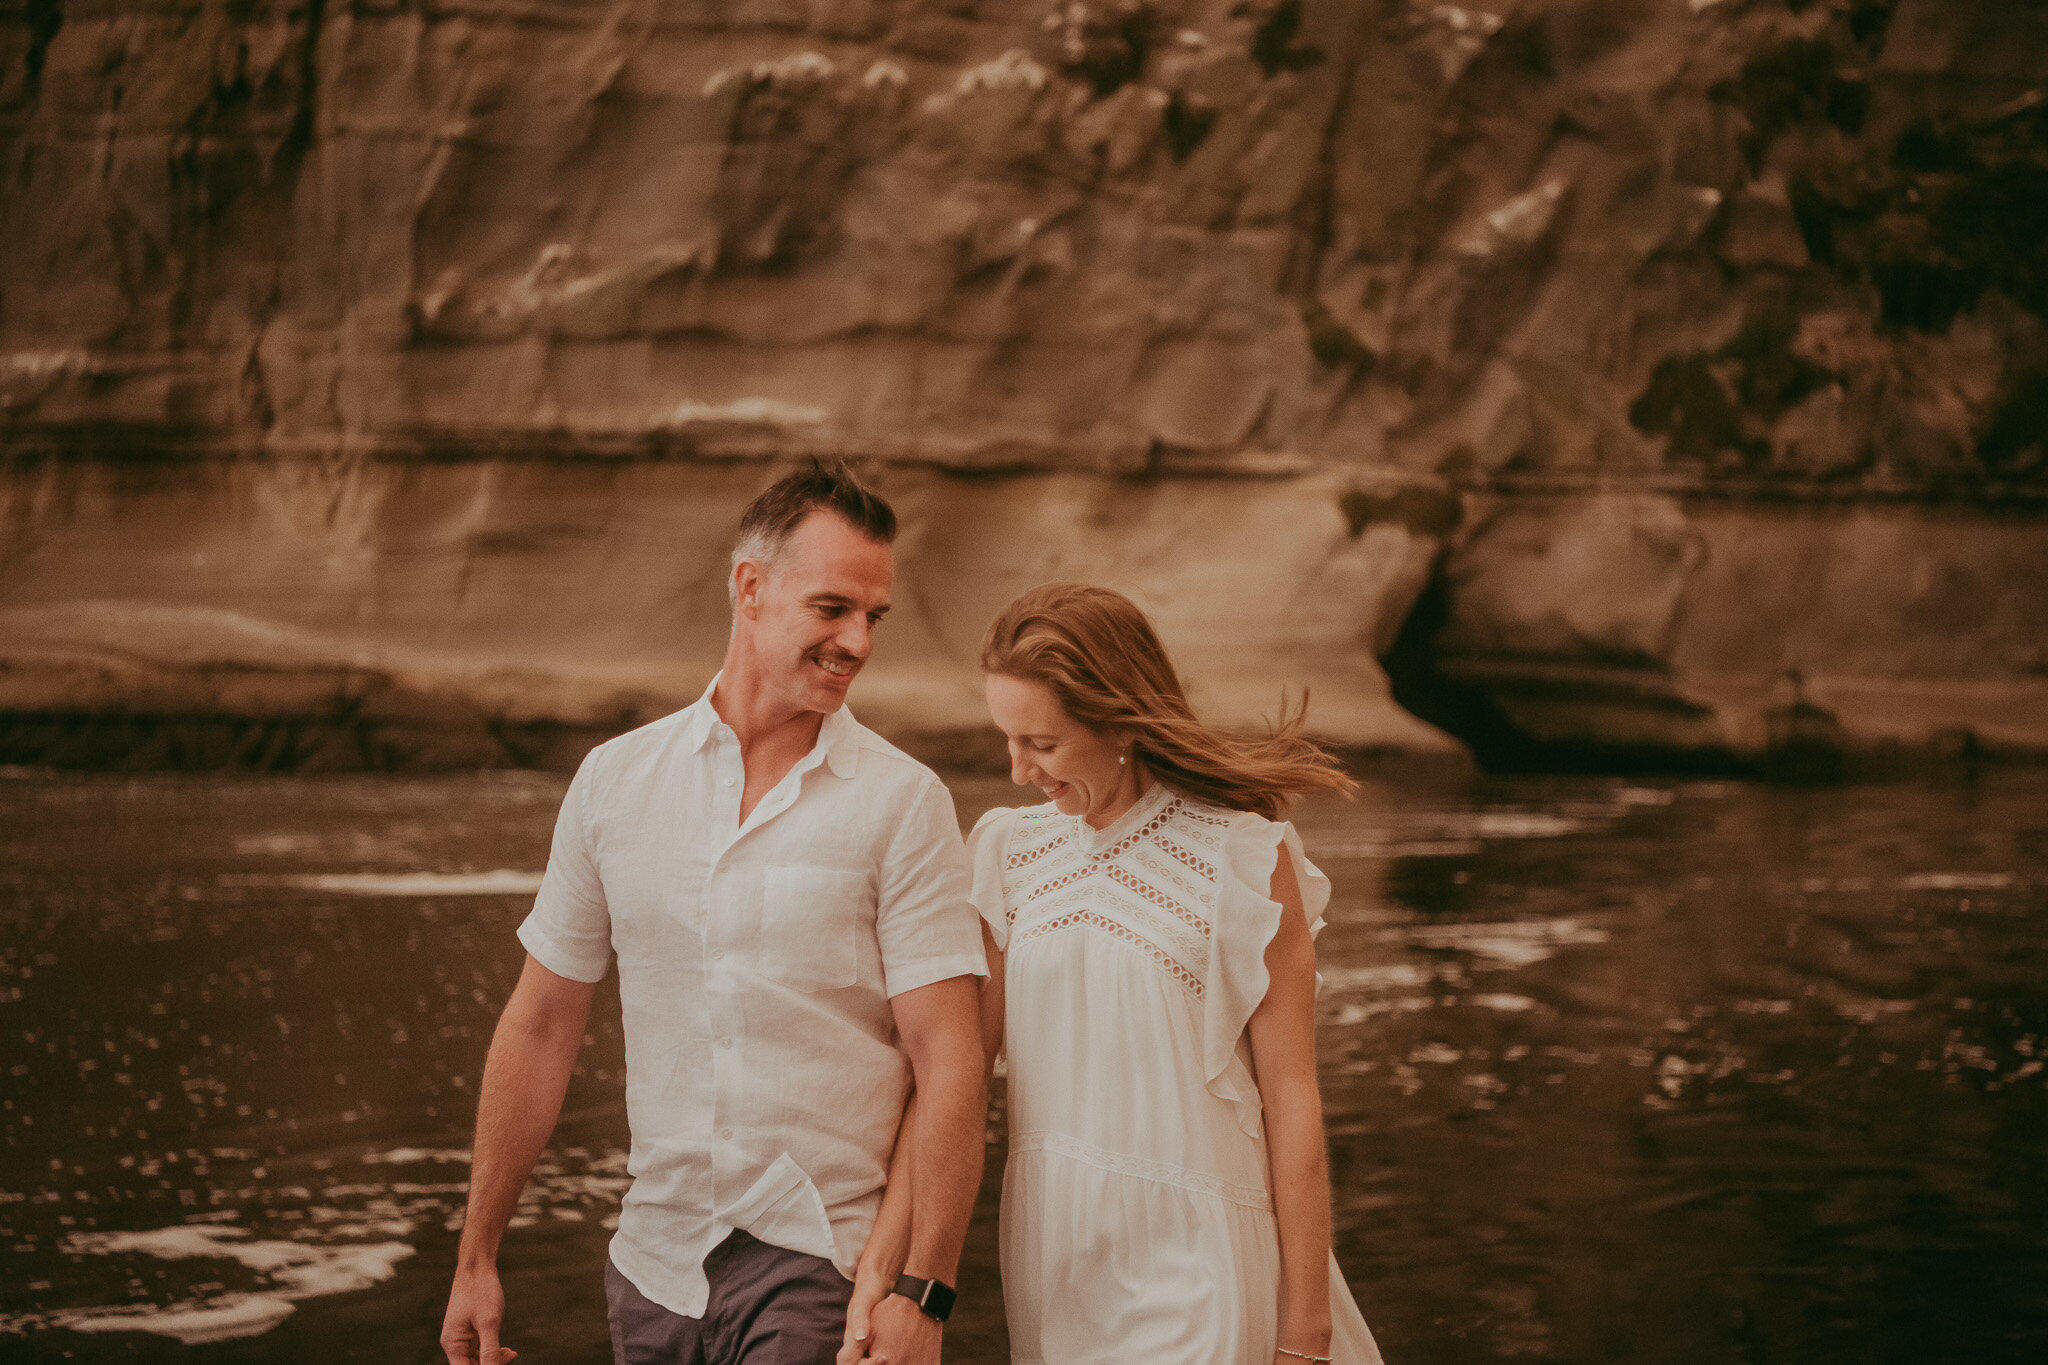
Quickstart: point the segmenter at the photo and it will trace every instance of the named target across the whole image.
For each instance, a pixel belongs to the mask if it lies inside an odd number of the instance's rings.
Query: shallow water
[[[1552,778],[1373,788],[1357,806],[1315,805],[1301,816],[1307,845],[1338,886],[1323,939],[1323,1057],[1341,1260],[1391,1362],[2040,1361],[2048,1345],[2048,773],[1996,773],[1973,784],[1791,791],[1741,785]],[[431,1361],[466,1177],[466,1123],[489,1029],[521,962],[512,933],[529,900],[563,782],[533,775],[391,780],[11,776],[0,789],[0,1344],[6,1359]],[[561,1126],[505,1249],[512,1340],[534,1364],[607,1360],[599,1270],[625,1169],[617,1000],[602,993]],[[994,1152],[948,1359],[993,1362],[1004,1356],[993,1246]],[[1004,783],[961,782],[962,817],[1013,795]]]

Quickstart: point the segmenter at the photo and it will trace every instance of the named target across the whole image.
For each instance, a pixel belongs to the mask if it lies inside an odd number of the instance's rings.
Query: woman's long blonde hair
[[[1350,795],[1357,786],[1329,753],[1301,734],[1307,698],[1290,715],[1284,697],[1278,722],[1264,737],[1234,734],[1206,726],[1195,717],[1176,672],[1148,619],[1132,601],[1113,590],[1083,584],[1050,584],[1025,592],[998,615],[985,637],[980,662],[983,672],[1037,682],[1049,689],[1069,716],[1093,730],[1129,736],[1133,758],[1167,787],[1197,801],[1277,819],[1294,798],[1317,789]]]

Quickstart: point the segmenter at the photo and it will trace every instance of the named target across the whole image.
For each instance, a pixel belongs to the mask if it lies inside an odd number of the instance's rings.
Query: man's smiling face
[[[843,706],[848,688],[872,652],[874,628],[889,609],[894,559],[890,545],[868,538],[837,512],[814,508],[792,532],[771,564],[764,567],[744,562],[738,569],[736,630],[741,646],[751,655],[767,699],[793,710],[829,713]]]

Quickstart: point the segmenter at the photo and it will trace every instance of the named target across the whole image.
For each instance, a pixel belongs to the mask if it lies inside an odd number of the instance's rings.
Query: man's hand
[[[509,1365],[518,1353],[498,1344],[504,1306],[501,1282],[493,1266],[457,1270],[439,1341],[451,1365]]]
[[[869,1317],[871,1337],[863,1365],[939,1365],[943,1325],[929,1317],[908,1297],[892,1294],[886,1295],[872,1310]]]
[[[583,1034],[596,985],[560,977],[530,956],[494,1033],[482,1081],[466,1211],[454,1279],[440,1341],[450,1365],[507,1365],[514,1354],[498,1345],[505,1301],[495,1263],[501,1238],[516,1208],[518,1197],[556,1121]]]

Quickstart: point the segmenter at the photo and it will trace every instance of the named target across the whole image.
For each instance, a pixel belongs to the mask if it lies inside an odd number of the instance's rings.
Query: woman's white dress
[[[1269,982],[1263,959],[1282,910],[1268,895],[1280,850],[1293,859],[1312,927],[1319,928],[1330,884],[1305,858],[1291,825],[1190,801],[1157,784],[1111,827],[1098,831],[1050,806],[990,811],[973,830],[974,900],[1005,956],[1009,1152],[1001,1209],[1001,1265],[1013,1363],[1028,1365],[1271,1365],[1278,1336],[1280,1261],[1258,1094],[1245,1029]],[[1343,1365],[1376,1365],[1382,1357],[1331,1257],[1332,1357]]]

